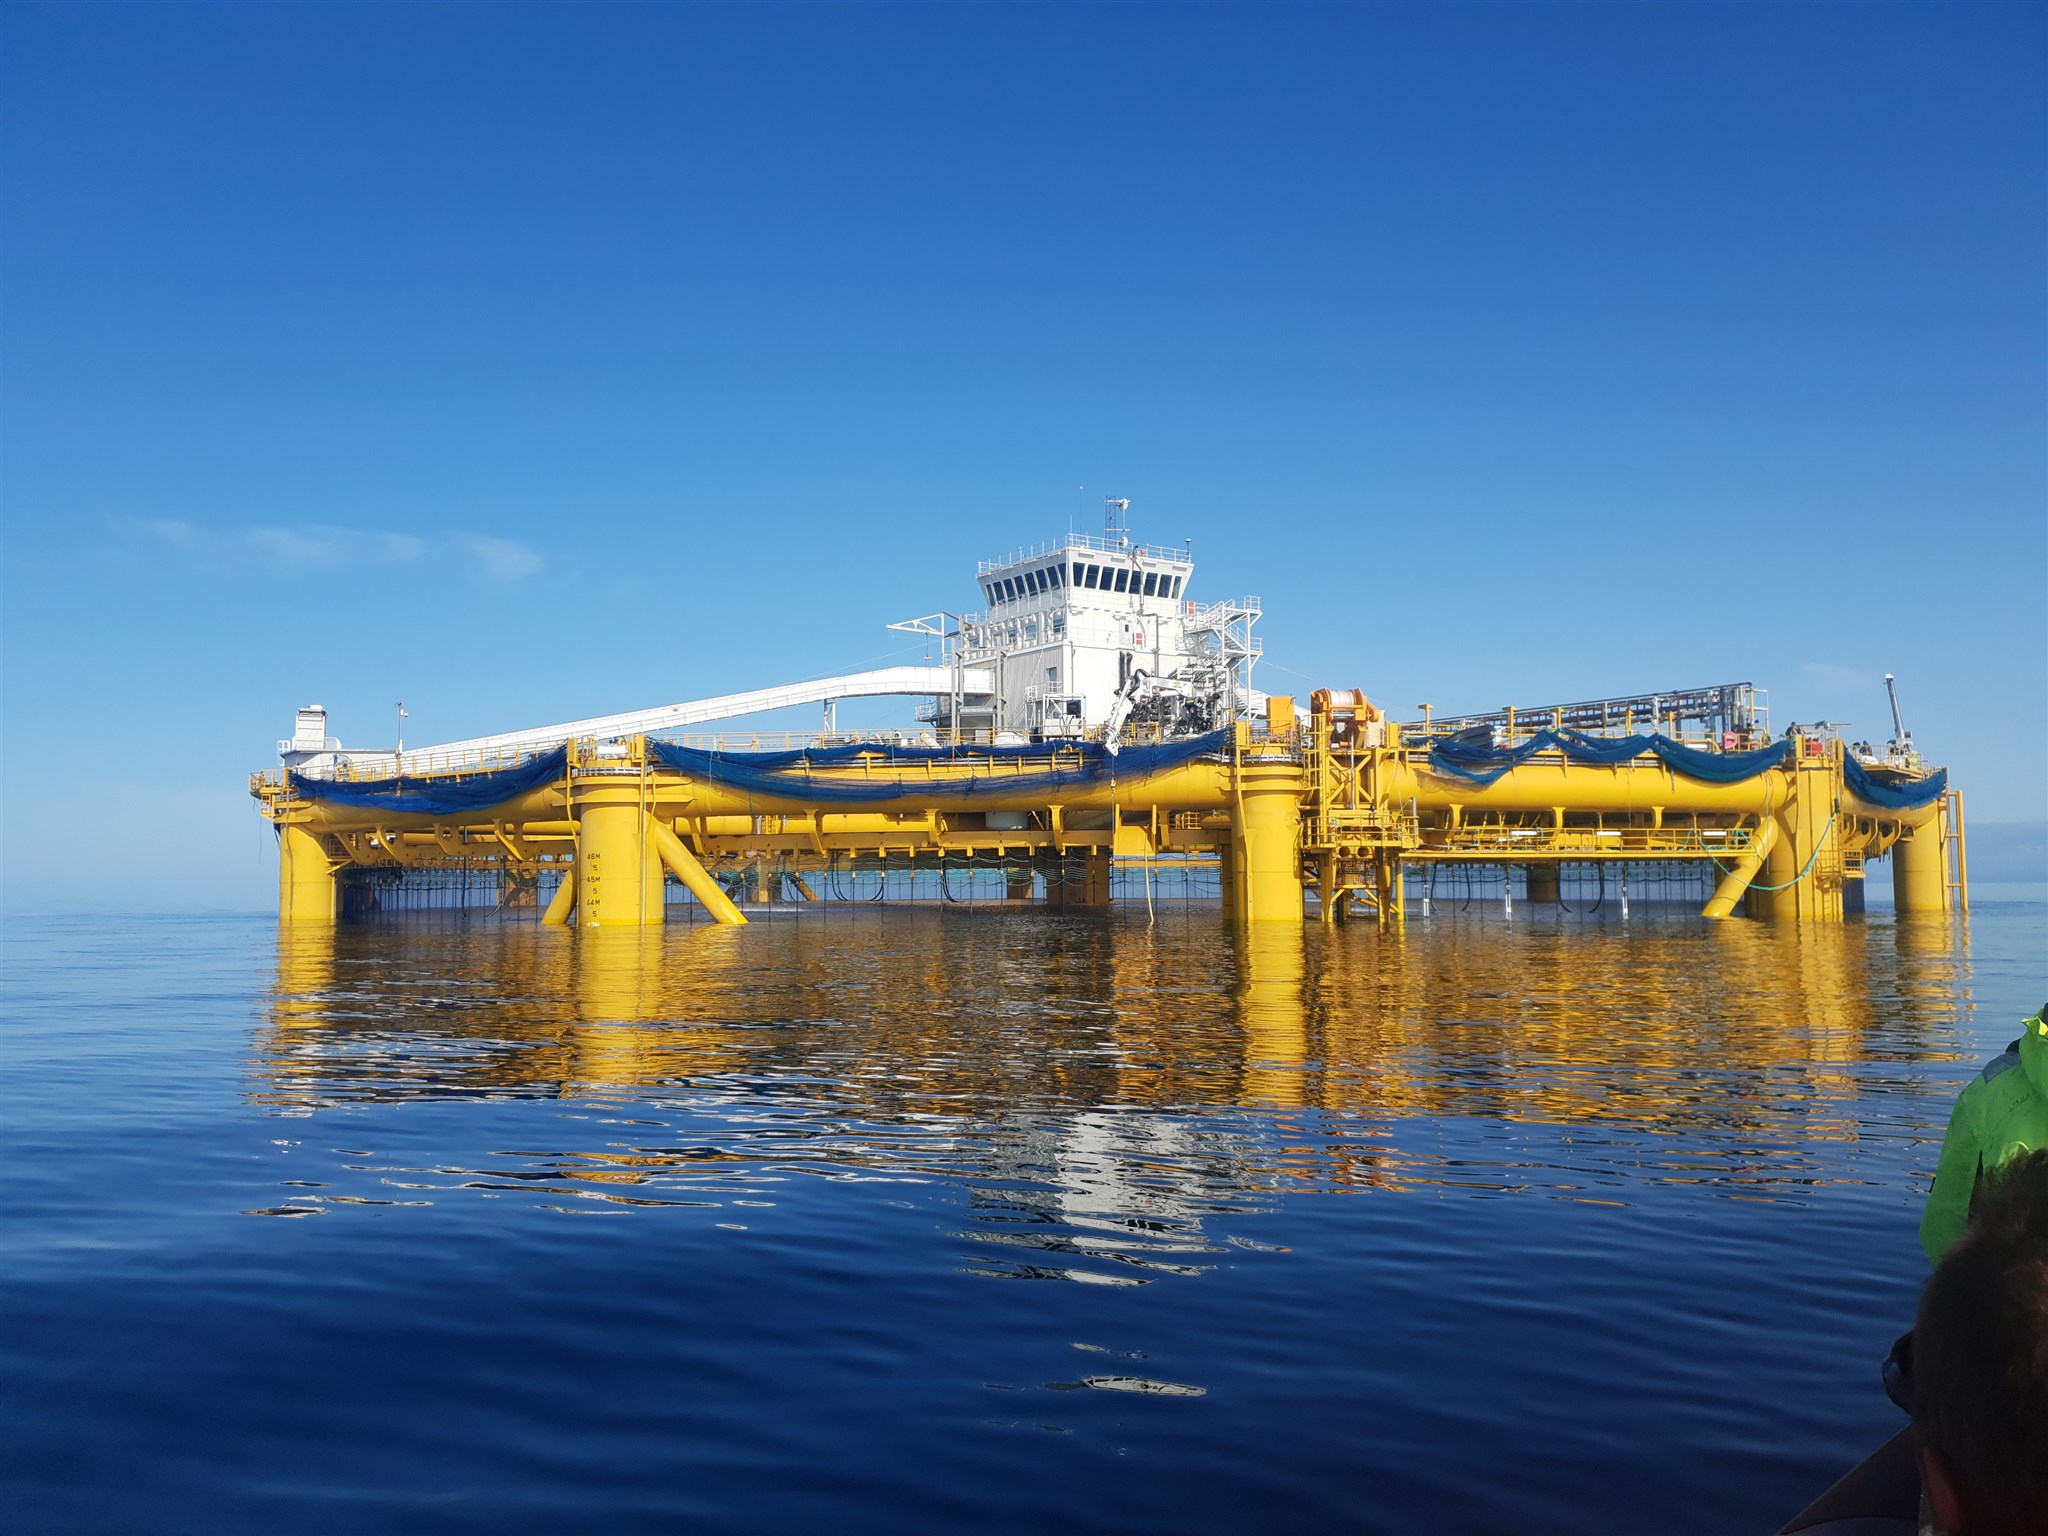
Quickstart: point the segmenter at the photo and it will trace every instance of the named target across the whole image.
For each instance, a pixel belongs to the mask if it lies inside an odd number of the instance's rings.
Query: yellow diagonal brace
[[[660,858],[719,924],[744,925],[747,919],[666,824],[651,818],[648,822]]]
[[[533,863],[536,856],[532,848],[516,835],[512,827],[504,822],[492,822],[492,832],[515,860],[521,863]]]
[[[1765,816],[1762,820],[1756,837],[1725,874],[1712,897],[1701,912],[1706,919],[1722,919],[1731,915],[1735,906],[1752,883],[1778,839],[1777,823],[1774,817]]]
[[[542,924],[560,926],[567,925],[576,900],[577,870],[572,864],[565,871],[551,898],[542,918]]]

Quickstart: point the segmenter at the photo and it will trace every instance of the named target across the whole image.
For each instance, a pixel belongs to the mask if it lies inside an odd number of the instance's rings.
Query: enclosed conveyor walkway
[[[551,748],[575,740],[614,741],[636,735],[660,733],[789,708],[863,697],[927,697],[945,695],[957,688],[968,697],[986,696],[993,687],[992,674],[985,670],[916,666],[900,666],[840,675],[529,730],[459,741],[404,754],[404,767],[417,773]]]

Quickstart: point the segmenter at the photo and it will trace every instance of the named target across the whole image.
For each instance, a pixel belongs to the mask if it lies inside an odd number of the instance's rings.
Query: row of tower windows
[[[1070,564],[1064,561],[1007,577],[990,579],[982,583],[990,604],[1017,600],[1067,586],[1172,599],[1179,598],[1186,577],[1177,574],[1104,566],[1077,561]]]

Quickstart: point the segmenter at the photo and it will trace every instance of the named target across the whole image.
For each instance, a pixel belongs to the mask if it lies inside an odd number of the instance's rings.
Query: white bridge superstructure
[[[1187,595],[1195,569],[1190,549],[1135,544],[1116,527],[1123,502],[1112,500],[1109,535],[1068,534],[1063,540],[980,564],[978,579],[988,608],[960,618],[953,658],[961,667],[991,669],[995,687],[985,703],[939,700],[930,717],[939,725],[1012,731],[1031,738],[1086,735],[1131,716],[1152,720],[1169,732],[1209,729],[1262,701],[1251,689],[1251,674],[1263,647],[1252,631],[1262,611],[1256,597],[1200,605]]]
[[[346,749],[327,733],[327,711],[315,704],[299,710],[292,738],[277,743],[285,765],[309,774],[423,772],[503,763],[574,740],[613,741],[813,704],[825,705],[824,728],[831,733],[836,700],[903,695],[927,699],[917,717],[939,733],[1017,741],[1109,735],[1112,740],[1131,721],[1146,722],[1169,736],[1210,729],[1263,704],[1250,679],[1263,647],[1252,631],[1262,611],[1257,597],[1201,605],[1186,595],[1195,571],[1190,549],[1134,544],[1120,527],[1127,501],[1112,499],[1106,536],[1076,535],[979,564],[978,579],[986,610],[963,615],[940,612],[889,627],[937,640],[937,661],[859,672],[412,749]]]

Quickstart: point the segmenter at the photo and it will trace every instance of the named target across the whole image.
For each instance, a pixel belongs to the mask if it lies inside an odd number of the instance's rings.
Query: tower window
[[[1126,591],[1129,572],[1126,568],[1119,568],[1116,572],[1115,591],[1121,593]]]
[[[1143,590],[1143,596],[1156,596],[1157,573],[1147,572],[1144,579]]]

